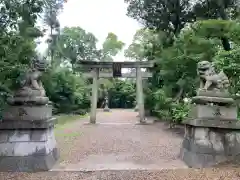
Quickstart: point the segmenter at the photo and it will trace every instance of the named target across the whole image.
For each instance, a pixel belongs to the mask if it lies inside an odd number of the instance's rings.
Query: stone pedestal
[[[52,116],[52,106],[47,102],[49,102],[48,98],[44,96],[43,89],[38,90],[25,87],[16,92],[14,97],[12,97],[7,100],[9,105],[3,113],[3,119],[0,123],[0,171],[5,172],[9,171],[14,172],[29,172],[48,171],[53,167],[59,158],[59,154],[54,134],[54,126],[55,120]]]
[[[235,121],[230,123],[232,125],[228,128],[229,121],[225,122],[223,120],[219,122],[215,121],[212,125],[210,121],[205,124],[206,127],[203,127],[203,121],[198,124],[196,121],[191,125],[185,125],[185,136],[182,144],[181,155],[183,160],[189,167],[200,168],[210,167],[217,164],[222,162],[236,160],[240,160],[239,154],[240,150],[240,126],[239,122]],[[208,123],[211,124],[212,127],[208,127]]]
[[[32,121],[28,120],[3,120],[0,124],[0,171],[25,172],[29,172],[46,171],[50,170],[59,158],[59,154],[58,150],[56,146],[56,142],[54,134],[54,118],[51,118],[43,120],[36,120]]]
[[[229,97],[198,97],[193,98],[194,105],[193,105],[188,119],[183,122],[185,125],[185,134],[180,154],[182,159],[189,167],[198,168],[210,167],[217,164],[222,162],[236,160],[240,159],[239,155],[240,149],[240,123],[237,119],[237,108],[234,104],[234,100]],[[209,94],[211,92],[205,92]]]
[[[109,110],[108,106],[105,106],[103,110],[105,112],[110,112],[110,108]]]

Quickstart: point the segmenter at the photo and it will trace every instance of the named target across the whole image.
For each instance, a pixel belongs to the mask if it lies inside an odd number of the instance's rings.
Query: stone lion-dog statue
[[[225,73],[222,71],[221,71],[218,73],[216,73],[213,63],[211,63],[208,61],[200,61],[197,65],[197,73],[200,78],[200,89],[203,90],[209,91],[216,90],[223,91],[227,91],[229,86],[230,86],[229,80]]]

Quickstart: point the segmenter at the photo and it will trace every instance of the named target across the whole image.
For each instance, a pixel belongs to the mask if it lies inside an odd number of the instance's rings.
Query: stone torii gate
[[[132,78],[136,77],[137,91],[137,104],[139,111],[139,118],[140,123],[144,123],[145,121],[144,99],[143,94],[142,78],[152,77],[152,74],[148,72],[141,72],[141,68],[150,68],[154,66],[154,62],[145,61],[131,62],[127,61],[121,62],[112,62],[106,61],[108,62],[100,61],[80,61],[80,65],[86,70],[91,68],[91,73],[86,73],[87,75],[88,76],[93,78],[92,91],[91,106],[90,123],[95,125],[96,121],[96,112],[97,108],[98,92],[98,79],[101,78],[117,77],[124,78]],[[133,73],[127,74],[122,74],[121,69],[123,68],[136,68],[136,75],[131,74]],[[100,69],[113,69],[112,73],[102,73],[101,74]]]

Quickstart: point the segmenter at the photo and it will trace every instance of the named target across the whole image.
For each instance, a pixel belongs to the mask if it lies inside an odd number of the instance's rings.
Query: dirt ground
[[[138,118],[136,117],[137,113],[132,110],[113,110],[110,112],[105,112],[99,111],[97,117],[97,125],[87,125],[88,117],[56,128],[56,135],[61,155],[59,162],[50,172],[37,173],[33,174],[21,173],[0,173],[0,179],[17,179],[15,180],[35,179],[44,180],[42,179],[63,180],[68,179],[73,180],[77,179],[90,180],[135,180],[150,180],[154,179],[169,180],[222,180],[236,180],[240,179],[240,169],[234,167],[230,168],[225,166],[221,168],[201,169],[189,169],[179,158],[179,153],[183,136],[183,129],[175,129],[171,130],[163,123],[159,123],[148,125],[137,125]]]

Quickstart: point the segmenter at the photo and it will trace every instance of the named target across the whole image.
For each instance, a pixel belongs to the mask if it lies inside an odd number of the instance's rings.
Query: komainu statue
[[[44,72],[46,68],[46,60],[42,59],[40,61],[39,57],[34,57],[33,62],[32,60],[31,68],[25,73],[24,80],[22,81],[20,89],[14,94],[14,97],[9,98],[8,101],[9,104],[29,104],[27,103],[34,104],[47,104],[49,100],[46,96],[44,87],[43,86],[41,80],[42,72]]]
[[[220,73],[216,73],[215,69],[212,63],[211,63],[207,61],[202,61],[197,64],[197,72],[200,78],[200,89],[202,90],[206,90],[210,91],[213,90],[224,91],[228,91],[228,88],[230,84],[228,78],[222,70]]]

